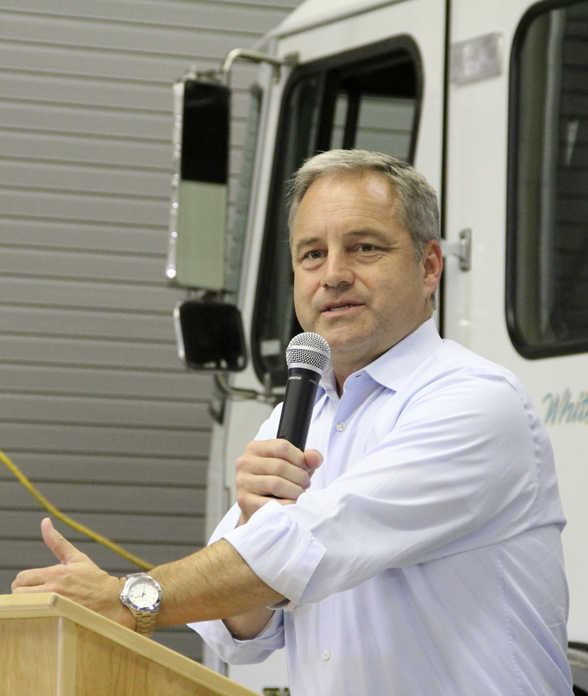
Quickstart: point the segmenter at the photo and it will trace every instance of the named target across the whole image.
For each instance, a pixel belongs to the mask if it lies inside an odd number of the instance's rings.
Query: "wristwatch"
[[[127,576],[120,598],[121,602],[131,611],[136,621],[135,631],[142,635],[151,636],[155,629],[163,592],[159,583],[146,573],[139,572]]]

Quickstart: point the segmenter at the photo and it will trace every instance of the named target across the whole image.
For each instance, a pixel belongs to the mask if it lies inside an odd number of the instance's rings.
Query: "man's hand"
[[[322,461],[322,455],[316,450],[307,450],[303,452],[284,439],[276,439],[265,441],[252,441],[246,448],[244,454],[236,461],[236,478],[237,500],[242,513],[240,523],[246,522],[254,512],[270,500],[276,499],[283,504],[294,503],[310,484],[311,476]]]
[[[110,575],[98,567],[90,558],[75,547],[56,530],[49,518],[43,518],[41,525],[42,536],[46,545],[60,562],[56,565],[42,568],[21,571],[12,583],[12,593],[21,593],[56,592],[130,628],[134,629],[135,622],[129,610],[121,604],[119,597],[124,580]]]

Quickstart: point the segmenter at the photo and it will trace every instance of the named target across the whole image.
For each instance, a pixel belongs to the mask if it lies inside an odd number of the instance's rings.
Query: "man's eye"
[[[375,245],[370,243],[364,243],[356,245],[356,250],[365,253],[373,252],[378,250],[380,248]]]
[[[303,254],[302,259],[303,261],[308,259],[310,260],[314,260],[322,258],[323,254],[322,250],[315,249],[307,251]]]

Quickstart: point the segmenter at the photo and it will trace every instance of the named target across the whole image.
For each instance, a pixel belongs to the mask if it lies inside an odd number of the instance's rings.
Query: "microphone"
[[[304,450],[317,388],[321,377],[330,360],[330,347],[326,340],[317,333],[306,332],[297,335],[291,340],[286,350],[286,360],[288,367],[288,380],[278,430],[277,437],[286,439],[300,449]]]

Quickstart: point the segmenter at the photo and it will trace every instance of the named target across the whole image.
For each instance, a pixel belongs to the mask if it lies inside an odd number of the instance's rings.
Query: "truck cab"
[[[386,152],[411,162],[438,189],[446,270],[436,306],[440,333],[513,370],[525,384],[548,428],[554,448],[562,499],[568,522],[563,538],[570,593],[569,641],[577,693],[588,693],[588,679],[584,656],[588,646],[588,596],[584,589],[588,568],[583,535],[587,519],[584,494],[588,489],[588,138],[588,2],[505,0],[478,4],[463,0],[307,0],[254,49],[261,68],[252,94],[249,146],[243,154],[241,188],[226,238],[224,298],[239,308],[249,360],[246,368],[232,374],[219,396],[210,462],[207,517],[211,529],[233,499],[234,462],[282,394],[286,379],[284,353],[289,340],[300,330],[293,312],[285,195],[289,178],[308,156],[332,148],[361,148]],[[264,693],[283,693],[288,681],[280,666],[229,667],[230,677]]]

